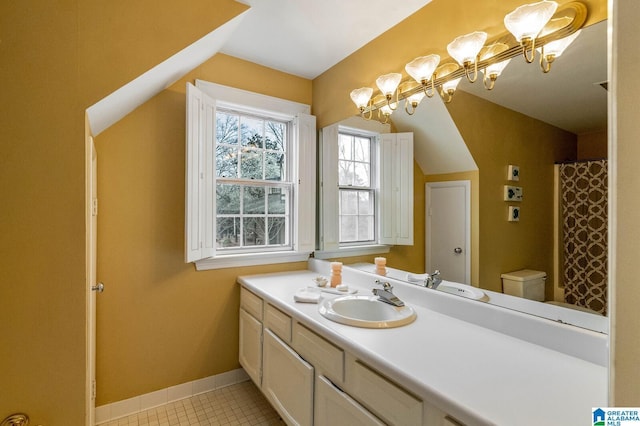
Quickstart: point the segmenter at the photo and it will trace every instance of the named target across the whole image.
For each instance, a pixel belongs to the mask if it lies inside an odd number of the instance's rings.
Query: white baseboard
[[[181,384],[124,400],[96,407],[96,425],[100,424],[159,406],[164,404],[182,399],[249,380],[249,378],[244,369],[241,368],[231,371]]]

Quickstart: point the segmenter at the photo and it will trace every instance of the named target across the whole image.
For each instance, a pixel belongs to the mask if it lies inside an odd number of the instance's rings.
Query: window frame
[[[373,244],[377,244],[379,232],[379,199],[378,195],[379,191],[378,182],[378,145],[377,135],[367,132],[342,127],[338,127],[338,141],[341,135],[367,139],[369,140],[369,160],[368,164],[370,168],[369,175],[369,186],[358,186],[340,185],[338,180],[338,222],[344,214],[340,208],[342,199],[341,194],[345,191],[368,192],[373,200],[373,238],[369,240],[342,241],[341,236],[341,223],[338,224],[338,239],[339,247],[343,248],[365,246],[369,246]],[[351,161],[355,166],[356,161]],[[338,161],[340,161],[339,154]]]
[[[315,117],[309,115],[311,106],[200,80],[196,80],[196,84],[187,83],[187,124],[185,242],[185,262],[194,262],[197,270],[215,269],[244,266],[305,261],[315,248],[315,190],[316,186],[315,165],[316,144]],[[240,111],[249,115],[266,116],[281,121],[292,122],[290,150],[292,193],[290,199],[292,206],[291,248],[275,251],[270,250],[245,253],[221,253],[216,251],[215,206],[215,111],[217,107]],[[199,97],[200,101],[193,101],[194,97]],[[305,225],[301,226],[301,216]],[[310,220],[313,228],[309,230]]]

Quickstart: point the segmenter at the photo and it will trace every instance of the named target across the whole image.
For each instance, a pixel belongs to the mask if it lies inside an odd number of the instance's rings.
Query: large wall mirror
[[[546,278],[544,300],[554,305],[514,297],[511,304],[501,297],[489,302],[557,319],[559,310],[575,311],[586,327],[607,332],[607,206],[607,22],[602,21],[583,28],[579,37],[553,64],[551,72],[542,74],[538,63],[528,64],[521,58],[514,58],[497,80],[492,91],[486,90],[481,81],[472,84],[462,80],[449,104],[436,97],[423,100],[412,116],[399,109],[390,117],[393,131],[414,133],[414,151],[416,163],[415,194],[416,246],[410,256],[407,247],[393,247],[388,259],[396,259],[402,270],[416,274],[430,272],[427,268],[439,269],[447,280],[447,270],[424,259],[424,245],[429,243],[429,235],[419,238],[427,225],[418,223],[428,217],[430,211],[424,209],[426,184],[431,182],[469,181],[471,185],[471,231],[469,249],[471,253],[469,284],[496,293],[503,292],[502,274],[526,269],[545,272]],[[521,187],[522,201],[504,201],[505,186]],[[509,221],[510,207],[517,207],[519,221]],[[515,166],[519,173],[518,180],[509,180],[510,166]],[[565,214],[583,213],[587,216],[567,218]],[[452,252],[458,247],[445,247]]]

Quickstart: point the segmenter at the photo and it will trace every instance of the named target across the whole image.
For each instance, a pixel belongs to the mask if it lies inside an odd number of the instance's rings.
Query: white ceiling
[[[221,51],[226,54],[309,79],[313,79],[430,2],[432,0],[403,0],[399,1],[387,0],[239,0],[252,7],[233,36],[223,47]]]

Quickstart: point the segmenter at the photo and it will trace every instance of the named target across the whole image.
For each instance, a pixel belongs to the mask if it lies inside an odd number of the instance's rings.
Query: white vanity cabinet
[[[315,426],[367,426],[372,425],[381,426],[385,424],[381,421],[341,389],[337,387],[327,378],[323,376],[316,377],[315,396]]]
[[[287,424],[302,425],[313,425],[313,400],[314,368],[306,362],[293,350],[268,329],[265,328],[263,349],[264,363],[262,391],[275,407]]]
[[[239,361],[242,366],[253,382],[259,387],[261,387],[262,377],[262,338],[263,328],[262,324],[263,306],[263,300],[243,287],[241,290],[241,297],[239,317]]]
[[[290,425],[341,426],[375,426],[382,425],[421,426],[456,426],[463,425],[433,406],[419,398],[359,359],[356,355],[348,352],[250,291],[241,287],[240,329],[240,363],[272,404],[286,423]]]

